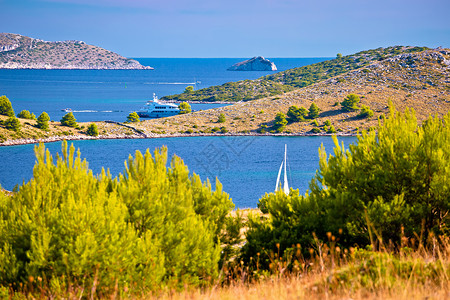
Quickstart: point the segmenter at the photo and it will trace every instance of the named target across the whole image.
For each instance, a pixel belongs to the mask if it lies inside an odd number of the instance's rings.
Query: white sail
[[[287,158],[286,160],[287,152],[287,145],[285,145],[285,150],[284,159],[281,164],[279,170],[277,178],[275,191],[278,191],[280,187],[280,181],[281,173],[283,169],[283,165],[284,166],[284,170],[283,187],[283,192],[287,195],[289,195],[289,188],[288,184],[286,167],[287,163]]]
[[[277,178],[275,191],[278,191],[280,182],[280,178],[283,165],[283,161],[280,166]]]

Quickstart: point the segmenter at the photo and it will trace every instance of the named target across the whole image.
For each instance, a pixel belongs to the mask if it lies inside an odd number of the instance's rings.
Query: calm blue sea
[[[245,59],[236,58],[137,58],[142,64],[152,66],[156,70],[0,70],[0,95],[5,95],[11,100],[14,109],[17,113],[24,109],[31,111],[37,116],[43,111],[47,112],[52,120],[59,121],[64,114],[63,109],[68,108],[72,109],[77,120],[82,122],[108,120],[125,121],[128,114],[141,108],[154,92],[159,97],[183,92],[188,85],[195,85],[195,90],[232,81],[257,78],[275,72],[248,72],[226,71],[229,66]],[[323,61],[330,58],[272,58],[280,71]],[[211,108],[219,105],[197,105],[191,106],[195,110]]]
[[[123,172],[125,160],[137,150],[144,152],[148,149],[153,152],[156,147],[167,146],[171,157],[174,153],[182,158],[192,172],[199,174],[203,180],[210,179],[214,184],[217,177],[223,185],[223,189],[231,196],[236,206],[240,208],[255,207],[259,198],[266,193],[274,191],[278,171],[284,156],[284,145],[287,145],[287,161],[288,181],[290,186],[299,189],[302,194],[308,189],[308,184],[315,174],[319,164],[318,149],[322,143],[325,147],[327,153],[331,153],[334,146],[331,137],[182,137],[178,138],[115,140],[100,140],[78,141],[73,142],[74,146],[80,149],[82,157],[89,161],[89,166],[96,175],[101,172],[102,167],[109,168],[113,176]],[[0,184],[7,189],[11,190],[16,184],[28,181],[32,175],[32,171],[35,160],[33,149],[35,145],[22,145],[20,146],[0,147],[0,159],[2,166],[0,170]],[[61,142],[45,144],[54,156],[61,151]],[[343,141],[346,147],[351,143],[355,142],[356,137],[340,137],[339,142]]]
[[[61,109],[72,108],[78,121],[84,122],[102,120],[124,121],[129,112],[137,110],[155,93],[160,97],[181,92],[189,85],[194,85],[198,89],[231,81],[257,78],[274,72],[239,72],[225,71],[229,66],[244,59],[237,58],[195,59],[160,58],[144,58],[138,59],[142,64],[152,66],[156,70],[0,70],[0,95],[6,95],[11,101],[16,112],[26,109],[38,115],[43,111],[47,112],[53,120],[60,120],[65,113]],[[124,170],[124,161],[137,150],[144,151],[148,148],[152,151],[157,147],[168,146],[170,155],[176,154],[182,158],[192,171],[198,173],[204,181],[207,177],[214,182],[217,177],[223,184],[224,190],[230,194],[238,208],[255,207],[258,200],[264,193],[274,191],[277,173],[283,157],[285,143],[288,148],[288,178],[291,186],[305,192],[318,167],[318,148],[323,143],[328,151],[332,151],[333,143],[330,137],[187,137],[156,139],[80,141],[73,142],[88,162],[94,173],[99,173],[102,167],[109,168],[114,177]],[[0,147],[0,185],[10,191],[14,186],[30,179],[35,159],[33,151],[34,145]],[[325,60],[328,58],[272,58],[280,71]],[[60,151],[61,143],[46,144],[53,154]],[[216,105],[196,105],[192,109],[206,109]],[[352,137],[341,138],[346,145],[355,141]]]

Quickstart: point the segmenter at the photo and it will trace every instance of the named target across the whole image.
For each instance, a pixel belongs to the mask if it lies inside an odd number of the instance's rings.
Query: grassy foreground
[[[96,281],[92,286],[89,293],[89,298],[134,299],[450,299],[450,239],[431,237],[431,246],[425,248],[422,244],[417,245],[414,239],[404,239],[399,252],[382,246],[376,251],[355,248],[341,249],[335,245],[335,237],[330,234],[328,243],[317,243],[311,251],[313,258],[307,260],[299,256],[297,267],[290,271],[286,268],[287,262],[273,254],[273,275],[263,273],[256,267],[241,267],[239,263],[226,265],[221,271],[220,282],[206,288],[194,288],[187,286],[181,291],[167,288],[159,292],[143,291],[139,294],[130,293],[126,288],[121,290],[116,287],[108,294],[96,295]],[[14,299],[30,298],[35,299],[58,298],[75,299],[86,293],[85,289],[73,285],[65,288],[35,284],[43,279],[29,277],[29,285],[23,285],[17,292],[4,288],[0,289],[0,297]],[[249,279],[252,275],[260,279]]]

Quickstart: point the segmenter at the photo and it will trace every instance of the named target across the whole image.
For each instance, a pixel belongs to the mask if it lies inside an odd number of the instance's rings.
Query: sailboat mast
[[[284,184],[283,189],[285,194],[287,195],[289,194],[289,190],[287,176],[286,166],[287,162],[286,163],[287,159],[286,157],[287,155],[287,146],[285,143],[285,147],[284,164]]]

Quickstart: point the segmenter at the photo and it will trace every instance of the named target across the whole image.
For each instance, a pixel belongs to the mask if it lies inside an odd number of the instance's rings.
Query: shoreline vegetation
[[[203,181],[175,154],[169,162],[167,147],[144,153],[137,151],[126,160],[123,173],[114,178],[104,170],[100,176],[95,176],[78,150],[63,141],[61,154],[54,157],[42,144],[35,148],[36,160],[32,179],[10,193],[0,193],[0,297],[5,298],[23,298],[46,299],[50,298],[175,299],[381,299],[447,299],[450,295],[450,147],[450,112],[441,117],[430,117],[420,125],[413,110],[400,112],[390,105],[389,116],[373,130],[359,135],[357,143],[344,150],[334,136],[335,147],[330,154],[319,148],[319,169],[310,182],[310,190],[303,195],[291,188],[288,195],[282,191],[266,194],[257,202],[258,210],[233,211],[234,205],[218,180],[213,188],[209,180]]]

